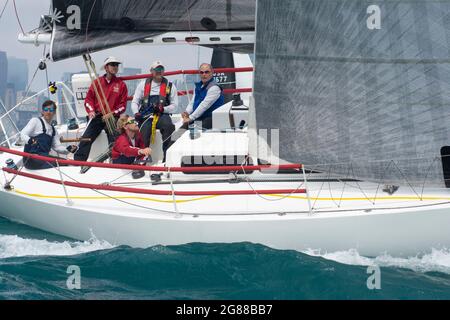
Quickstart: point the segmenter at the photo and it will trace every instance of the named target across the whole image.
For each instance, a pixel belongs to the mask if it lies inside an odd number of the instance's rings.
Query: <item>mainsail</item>
[[[279,157],[288,161],[305,163],[322,171],[372,180],[442,185],[443,179],[440,152],[442,147],[450,144],[449,126],[450,122],[450,1],[414,0],[287,0],[280,1],[258,0],[257,17],[254,97],[258,129],[280,129]]]
[[[165,1],[153,0],[52,0],[52,8],[55,24],[53,28],[53,33],[51,49],[51,58],[55,61],[103,49],[110,48],[144,39],[145,38],[169,32],[182,31],[186,32],[205,31],[253,31],[255,23],[255,12],[256,0],[189,0],[177,1],[169,0]],[[240,47],[235,49],[253,51],[253,45],[246,47]]]

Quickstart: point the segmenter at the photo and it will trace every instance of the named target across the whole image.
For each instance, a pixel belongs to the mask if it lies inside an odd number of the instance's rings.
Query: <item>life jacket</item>
[[[172,87],[172,83],[167,80],[167,79],[163,77],[161,82],[159,95],[150,95],[151,93],[152,78],[147,78],[145,83],[144,90],[144,96],[141,102],[139,111],[144,118],[154,113],[154,106],[160,103],[167,107],[171,103],[170,99],[170,95]]]
[[[221,92],[220,96],[200,117],[195,120],[201,120],[208,117],[212,117],[212,112],[217,109],[224,104],[224,99],[223,90],[214,80],[212,77],[204,86],[201,81],[195,84],[195,97],[193,107],[194,112],[205,98],[209,89],[214,86],[218,86],[220,88]]]
[[[50,137],[46,132],[46,128],[44,122],[41,118],[37,118],[40,120],[42,127],[42,133],[34,137],[30,137],[36,140],[36,143],[32,144],[27,143],[24,147],[24,152],[46,156],[48,156],[50,152],[54,136],[56,135],[56,131],[53,125],[51,125],[52,129],[52,134]]]

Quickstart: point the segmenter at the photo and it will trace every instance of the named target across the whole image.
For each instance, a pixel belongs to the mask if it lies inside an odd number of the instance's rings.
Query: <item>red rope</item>
[[[299,169],[303,166],[300,164],[289,164],[273,166],[269,165],[236,166],[214,166],[192,167],[163,167],[151,166],[135,165],[115,164],[92,162],[59,159],[32,154],[10,149],[4,147],[0,147],[0,152],[4,152],[17,155],[54,163],[57,161],[62,164],[77,166],[83,166],[105,168],[152,171],[190,172],[205,172],[238,171],[243,169],[247,171],[258,170],[263,170],[267,169],[271,170],[284,169]]]
[[[113,186],[93,184],[64,181],[64,185],[74,187],[86,189],[90,189],[112,191],[132,193],[158,195],[170,195],[174,194],[180,196],[194,196],[217,195],[241,195],[264,194],[277,194],[300,193],[306,193],[305,189],[281,189],[259,190],[229,190],[207,191],[173,191],[157,190],[134,188]],[[3,168],[3,171],[13,174],[38,180],[61,185],[63,182],[60,180],[44,177],[29,173],[22,172],[8,168]]]

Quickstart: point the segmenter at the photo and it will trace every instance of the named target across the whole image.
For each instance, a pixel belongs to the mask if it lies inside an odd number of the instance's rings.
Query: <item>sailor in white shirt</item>
[[[135,119],[139,122],[140,131],[142,135],[145,147],[149,147],[153,136],[157,128],[161,131],[163,142],[164,163],[167,150],[173,142],[171,136],[175,129],[170,114],[176,112],[178,107],[178,98],[177,89],[174,84],[168,81],[164,76],[164,65],[159,61],[155,61],[151,66],[152,77],[140,82],[135,91],[131,106],[132,111],[135,115]],[[156,126],[152,126],[156,118]]]
[[[52,100],[48,100],[43,103],[41,117],[37,118],[32,118],[20,133],[22,140],[26,142],[24,149],[24,152],[45,156],[49,156],[50,151],[53,149],[55,152],[63,154],[73,153],[77,150],[77,146],[73,145],[66,148],[60,141],[60,137],[57,131],[51,123],[51,122],[56,111],[56,105]],[[24,157],[24,164],[27,169],[41,169],[52,168],[51,164],[45,161],[35,159],[27,157]]]
[[[194,121],[202,121],[202,128],[207,129],[212,129],[212,112],[224,104],[224,96],[222,90],[216,82],[215,82],[213,77],[214,71],[211,65],[207,63],[200,64],[199,72],[201,81],[195,84],[195,90],[193,98],[187,107],[185,112],[182,113],[183,123],[184,121],[183,128],[187,129],[188,124]]]

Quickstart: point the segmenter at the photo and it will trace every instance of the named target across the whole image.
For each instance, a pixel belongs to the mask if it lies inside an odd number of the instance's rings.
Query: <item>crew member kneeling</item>
[[[49,157],[49,154],[52,149],[58,153],[65,154],[76,152],[78,146],[72,145],[66,148],[60,141],[60,137],[55,128],[51,123],[56,111],[56,104],[50,100],[46,100],[42,106],[41,117],[32,118],[25,127],[21,130],[21,139],[27,142],[24,148],[24,152]],[[27,157],[23,157],[24,165],[27,169],[45,169],[54,167],[55,165],[46,161],[39,160]]]
[[[118,121],[117,129],[122,133],[116,140],[113,147],[112,151],[112,155],[113,163],[118,164],[133,164],[136,160],[140,160],[147,157],[151,154],[151,150],[149,147],[145,147],[137,122],[132,118],[127,115],[122,115]]]

